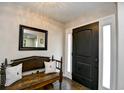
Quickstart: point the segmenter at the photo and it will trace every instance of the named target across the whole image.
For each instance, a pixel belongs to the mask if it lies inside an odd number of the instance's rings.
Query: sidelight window
[[[102,82],[103,86],[104,87],[108,89],[110,89],[110,83],[111,79],[110,81],[111,76],[110,78],[111,74],[110,76],[111,70],[111,25],[107,25],[103,26],[103,81],[102,79],[103,83]]]
[[[69,72],[70,74],[71,70],[71,49],[72,45],[71,47],[72,42],[71,44],[72,40],[71,42],[72,38],[71,34],[68,34],[68,57],[67,68],[67,72]]]

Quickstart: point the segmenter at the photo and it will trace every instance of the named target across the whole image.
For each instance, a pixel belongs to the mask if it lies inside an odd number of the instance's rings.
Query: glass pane
[[[35,31],[24,29],[23,40],[23,47],[45,47],[45,33],[43,33]]]
[[[71,34],[68,34],[68,59],[67,68],[67,72],[71,72]]]
[[[103,26],[103,87],[108,88],[109,90],[110,86],[110,72],[111,66],[110,68],[111,64],[111,25],[105,25],[107,26]]]

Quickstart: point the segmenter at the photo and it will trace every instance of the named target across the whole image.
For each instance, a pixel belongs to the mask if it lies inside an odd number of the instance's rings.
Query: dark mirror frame
[[[48,31],[46,30],[44,30],[32,27],[23,25],[19,25],[19,48],[20,52],[22,50],[47,50],[47,45],[48,35]],[[29,29],[27,30],[35,31],[43,33],[45,33],[45,47],[23,47],[23,37],[24,29]]]

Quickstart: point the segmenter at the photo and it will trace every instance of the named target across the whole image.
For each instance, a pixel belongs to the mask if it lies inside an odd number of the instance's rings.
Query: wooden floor
[[[63,81],[62,86],[62,90],[90,90],[88,88],[74,81],[67,78],[64,78]],[[59,82],[58,81],[54,83],[52,87],[49,88],[49,90],[59,90]]]

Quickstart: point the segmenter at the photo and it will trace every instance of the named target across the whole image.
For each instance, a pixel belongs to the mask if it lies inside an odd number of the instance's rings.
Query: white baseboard
[[[71,79],[72,79],[72,75],[68,74],[64,73],[66,74],[63,74],[63,76],[68,78]]]

